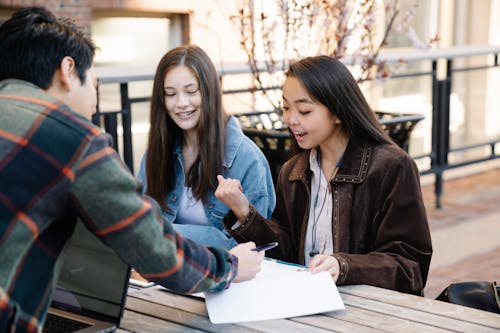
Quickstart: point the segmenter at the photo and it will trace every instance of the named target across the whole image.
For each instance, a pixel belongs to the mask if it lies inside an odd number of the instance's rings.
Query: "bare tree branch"
[[[353,74],[358,82],[390,76],[391,72],[386,63],[379,59],[381,50],[387,45],[390,33],[395,30],[408,30],[414,39],[415,34],[408,22],[414,14],[414,7],[401,17],[398,0],[244,0],[238,0],[238,14],[233,19],[239,29],[241,40],[240,44],[245,51],[254,80],[256,89],[261,91],[275,110],[279,108],[279,100],[271,92],[282,83],[285,70],[290,62],[308,56],[323,54],[345,59],[346,63],[354,68]]]

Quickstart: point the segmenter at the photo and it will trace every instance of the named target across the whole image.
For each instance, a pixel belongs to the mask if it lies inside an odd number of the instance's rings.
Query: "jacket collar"
[[[373,149],[373,144],[357,142],[351,138],[346,149],[337,174],[334,179],[335,182],[344,182],[359,183],[363,182],[366,177]],[[310,150],[298,154],[303,154],[298,159],[292,169],[289,176],[289,181],[294,181],[303,179],[307,179],[310,175],[309,158]]]
[[[237,122],[234,116],[230,116],[226,128],[226,153],[225,151],[223,166],[226,168],[231,168],[236,156],[236,154],[243,140],[244,135]]]

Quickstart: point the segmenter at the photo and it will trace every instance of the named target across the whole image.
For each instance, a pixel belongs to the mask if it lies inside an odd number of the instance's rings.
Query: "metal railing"
[[[382,53],[382,58],[388,62],[431,62],[431,70],[426,72],[414,72],[393,75],[388,80],[425,76],[429,76],[432,80],[432,112],[431,149],[430,153],[412,157],[416,160],[427,158],[431,161],[430,168],[420,170],[422,175],[429,174],[435,174],[435,183],[436,207],[442,207],[441,198],[443,191],[443,173],[447,170],[498,158],[500,156],[494,147],[500,143],[500,137],[484,142],[452,148],[450,146],[450,102],[453,73],[459,72],[485,70],[499,66],[498,61],[500,46],[464,46],[445,49],[413,50],[415,49],[400,51],[390,50]],[[121,109],[105,113],[98,111],[93,119],[94,123],[100,125],[114,137],[116,150],[117,136],[118,117],[121,117],[121,124],[123,128],[122,148],[124,161],[133,173],[132,134],[131,128],[132,122],[131,107],[133,103],[139,103],[148,101],[150,97],[146,96],[133,98],[129,96],[129,83],[136,81],[152,81],[154,74],[154,67],[140,68],[123,68],[97,68],[100,85],[107,84],[118,84],[120,88]],[[478,148],[479,147],[489,147],[490,153],[487,157],[473,158],[457,163],[449,163],[448,158],[449,154]],[[484,55],[492,59],[486,65],[474,66],[454,67],[454,60]],[[250,73],[247,66],[226,66],[218,71],[221,77],[238,74]],[[242,89],[227,89],[223,88],[225,93],[248,93],[256,90],[252,88]]]
[[[447,170],[498,158],[500,155],[495,150],[495,145],[500,143],[500,138],[476,144],[457,147],[452,149],[450,145],[450,103],[452,89],[453,73],[459,72],[483,70],[499,66],[498,57],[500,46],[464,46],[446,49],[422,50],[415,52],[408,51],[404,53],[396,52],[388,52],[384,55],[388,61],[395,61],[399,59],[403,59],[408,62],[423,61],[432,61],[432,72],[416,72],[403,75],[394,75],[393,79],[404,77],[422,75],[430,75],[432,79],[432,151],[428,154],[413,157],[415,160],[428,157],[431,159],[431,167],[426,170],[421,170],[421,174],[435,174],[435,185],[436,207],[441,208],[442,204],[441,200],[443,189],[443,173]],[[450,153],[475,149],[479,147],[489,147],[491,151],[488,157],[470,159],[466,161],[451,164],[447,161]],[[453,62],[460,58],[472,57],[474,56],[492,56],[489,64],[477,66],[454,67]],[[444,77],[439,77],[438,72],[445,72]]]

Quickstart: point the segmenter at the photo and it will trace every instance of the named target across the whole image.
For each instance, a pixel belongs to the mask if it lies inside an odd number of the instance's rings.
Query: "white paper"
[[[303,269],[299,269],[294,266],[264,260],[261,271],[254,280],[238,283],[232,283],[230,287],[224,291],[213,293],[205,293],[205,298],[210,321],[215,324],[254,321],[294,317],[343,309],[345,308],[336,286],[329,273],[323,272],[313,274]]]

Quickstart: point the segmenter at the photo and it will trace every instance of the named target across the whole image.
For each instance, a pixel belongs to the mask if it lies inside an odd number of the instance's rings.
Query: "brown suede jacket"
[[[332,181],[333,205],[332,222],[334,254],[340,264],[340,273],[337,284],[366,284],[414,294],[421,295],[426,282],[432,253],[430,232],[421,193],[419,173],[414,161],[398,145],[358,143],[351,138],[336,176]],[[266,256],[300,264],[304,264],[304,245],[309,213],[311,174],[309,163],[309,150],[296,155],[284,164],[280,172],[276,186],[277,204],[271,220],[266,220],[253,209],[242,226],[231,231],[231,227],[236,221],[234,214],[229,211],[224,220],[225,229],[239,242],[253,241],[259,244],[275,241],[279,241],[279,247],[266,252]]]

